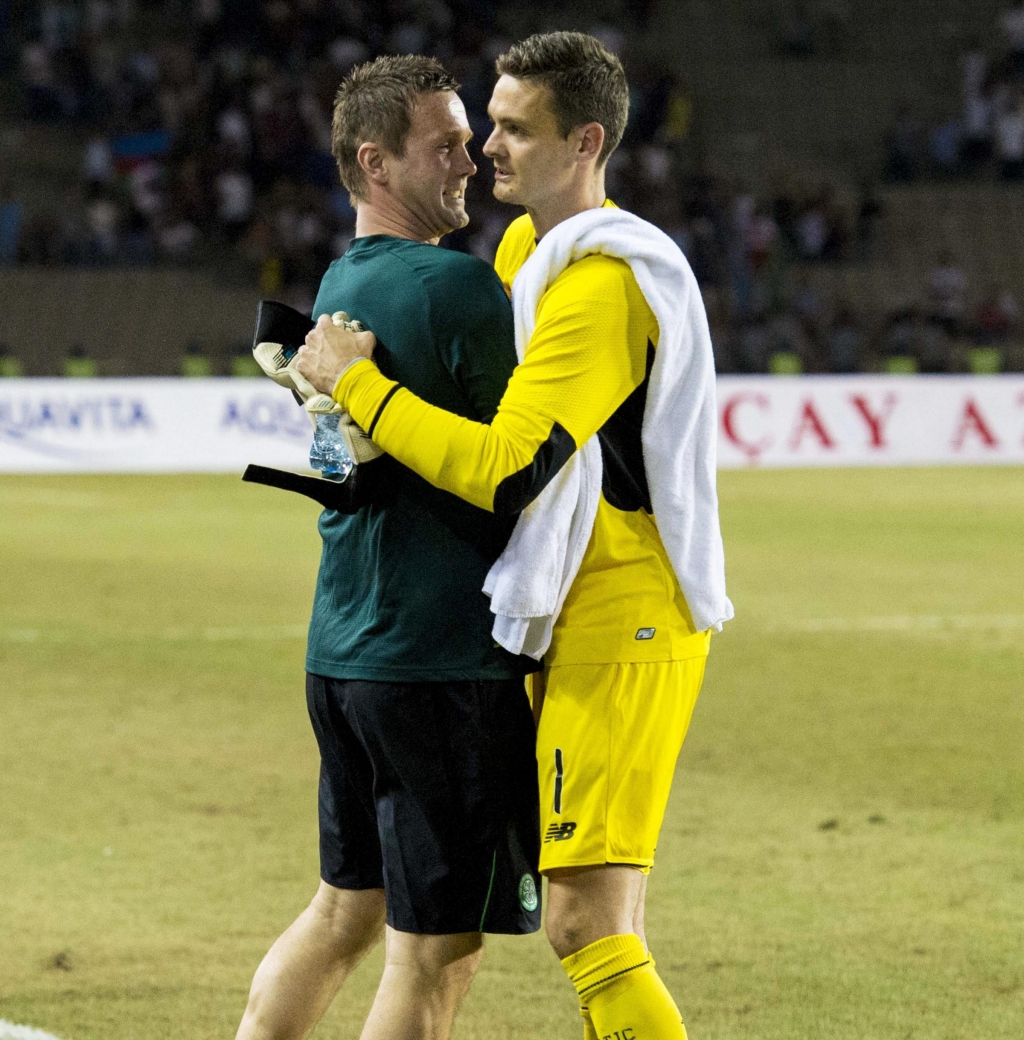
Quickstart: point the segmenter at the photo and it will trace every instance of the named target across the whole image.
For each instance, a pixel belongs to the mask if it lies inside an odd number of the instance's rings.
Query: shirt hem
[[[607,650],[607,641],[602,645],[596,640],[587,640],[588,645],[582,648],[578,642],[574,648],[571,644],[568,648],[557,645],[545,655],[545,666],[549,668],[564,665],[587,665],[639,663],[663,663],[687,660],[708,656],[710,649],[710,634],[706,632],[691,634],[674,640],[674,645],[655,651],[635,650],[631,647],[625,648],[620,644],[616,650]]]
[[[355,680],[389,682],[444,682],[467,681],[499,681],[523,679],[529,673],[525,665],[523,671],[503,668],[423,669],[417,668],[403,669],[392,666],[380,667],[342,663],[307,657],[304,668],[308,673],[338,680]],[[541,670],[538,662],[532,670]]]
[[[649,873],[654,864],[654,858],[620,856],[616,857],[594,855],[590,856],[585,855],[564,860],[560,858],[557,863],[544,864],[544,857],[542,852],[539,873],[546,876],[550,871],[562,869],[610,865],[628,866],[633,867],[644,873]]]

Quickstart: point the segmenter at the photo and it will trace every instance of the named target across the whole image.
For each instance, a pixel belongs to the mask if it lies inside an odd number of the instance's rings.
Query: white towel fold
[[[716,485],[717,413],[713,356],[703,301],[688,262],[673,241],[655,226],[623,210],[602,207],[575,215],[548,232],[517,275],[512,288],[517,352],[521,362],[534,329],[537,309],[544,292],[567,266],[586,255],[600,253],[626,260],[659,324],[659,341],[648,387],[642,434],[645,467],[655,521],[698,631],[717,630],[735,614],[725,591],[724,555],[718,513]],[[602,470],[600,446],[596,434],[581,447],[520,517],[507,546],[488,574],[484,587],[495,615],[494,639],[511,652],[540,659],[549,646],[553,628],[590,539],[600,497]]]

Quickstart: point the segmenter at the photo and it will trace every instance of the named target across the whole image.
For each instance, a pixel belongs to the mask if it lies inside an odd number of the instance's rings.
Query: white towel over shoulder
[[[719,522],[716,483],[717,414],[713,352],[702,298],[688,262],[673,241],[655,226],[630,213],[610,207],[588,210],[568,219],[547,233],[514,279],[513,296],[517,352],[521,362],[534,329],[537,309],[544,292],[567,266],[586,255],[600,253],[626,260],[658,322],[659,340],[647,393],[642,434],[645,467],[656,525],[698,630],[719,630],[735,614],[725,591],[724,554]],[[602,461],[596,434],[577,451],[539,496],[523,512],[505,550],[492,567],[484,587],[496,616],[493,637],[509,651],[540,658],[550,645],[553,628],[592,534],[601,490]]]

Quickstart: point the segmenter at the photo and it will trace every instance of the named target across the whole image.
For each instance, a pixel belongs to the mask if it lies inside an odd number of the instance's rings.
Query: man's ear
[[[378,144],[371,142],[364,142],[357,151],[357,160],[368,181],[382,186],[388,183],[389,174],[386,155],[383,149]]]
[[[585,162],[593,160],[597,160],[602,150],[605,138],[605,132],[603,126],[597,122],[592,122],[577,128],[574,132],[576,136],[576,156],[578,160]]]

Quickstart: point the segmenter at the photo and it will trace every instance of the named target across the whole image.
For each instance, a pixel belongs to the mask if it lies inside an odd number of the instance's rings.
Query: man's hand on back
[[[352,331],[343,325],[335,324],[331,316],[322,315],[315,326],[306,336],[305,343],[296,354],[293,363],[295,368],[320,392],[331,395],[337,382],[345,368],[354,361],[360,359],[371,359],[376,342],[374,334],[368,331]]]

